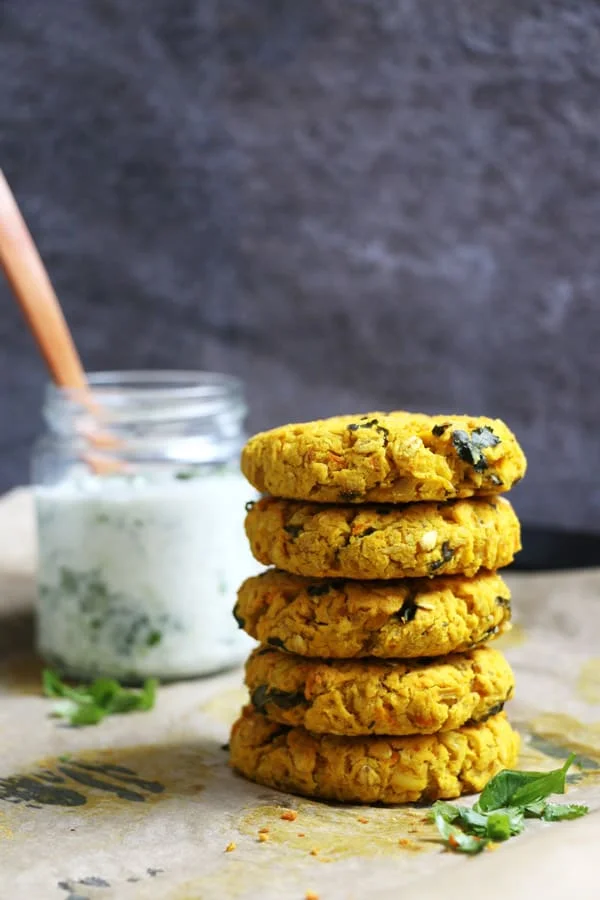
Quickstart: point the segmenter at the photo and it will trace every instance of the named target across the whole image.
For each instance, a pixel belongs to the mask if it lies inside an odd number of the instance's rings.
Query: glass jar
[[[176,371],[95,373],[89,376],[89,392],[48,387],[44,409],[47,432],[35,446],[33,464],[39,542],[37,646],[45,660],[65,674],[89,679],[104,674],[132,684],[150,675],[167,680],[213,673],[241,662],[254,642],[238,629],[232,615],[237,587],[243,579],[261,569],[250,554],[243,530],[244,505],[256,495],[239,471],[239,454],[244,441],[243,422],[246,410],[240,380],[214,373]]]

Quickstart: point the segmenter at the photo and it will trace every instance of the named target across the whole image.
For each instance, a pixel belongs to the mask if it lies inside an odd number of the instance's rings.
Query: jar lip
[[[48,403],[63,402],[76,404],[89,402],[90,395],[100,398],[104,407],[120,406],[129,402],[158,403],[176,400],[185,401],[229,401],[243,398],[243,382],[235,376],[210,371],[169,369],[165,370],[114,370],[87,373],[89,389],[61,387],[49,382],[46,391]]]

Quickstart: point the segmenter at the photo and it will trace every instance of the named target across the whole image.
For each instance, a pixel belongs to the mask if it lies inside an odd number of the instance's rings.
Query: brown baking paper
[[[73,729],[48,716],[51,703],[40,694],[40,667],[31,650],[35,554],[31,496],[20,490],[0,500],[0,898],[43,900],[155,900],[289,900],[303,900],[311,890],[322,900],[458,898],[557,897],[600,897],[600,876],[596,874],[600,823],[600,571],[510,576],[516,627],[495,645],[504,649],[517,674],[517,692],[507,711],[523,738],[522,766],[554,769],[572,749],[579,755],[568,801],[588,804],[592,813],[580,820],[553,824],[529,822],[525,834],[473,859],[444,851],[422,809],[346,807],[312,802],[250,784],[228,769],[225,745],[229,727],[244,700],[240,672],[160,688],[155,710],[110,718],[95,727]],[[294,822],[281,817],[290,808],[298,813]],[[260,828],[268,828],[268,840],[259,840]]]

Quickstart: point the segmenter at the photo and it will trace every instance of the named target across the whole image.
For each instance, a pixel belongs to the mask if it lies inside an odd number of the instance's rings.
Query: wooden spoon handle
[[[54,381],[59,386],[75,388],[86,388],[87,382],[82,364],[46,270],[9,186],[0,169],[0,263],[12,288]]]

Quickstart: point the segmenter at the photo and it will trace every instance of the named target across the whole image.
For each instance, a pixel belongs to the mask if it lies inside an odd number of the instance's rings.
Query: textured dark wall
[[[121,0],[4,0],[0,6],[1,159],[47,261],[88,368],[182,366],[224,369],[247,379],[253,428],[333,412],[395,407],[482,412],[507,417],[531,455],[530,474],[515,496],[526,520],[600,529],[600,354],[600,5],[594,0],[455,0],[439,4],[425,0],[151,0],[144,4]],[[24,479],[28,449],[36,429],[44,373],[28,336],[2,285],[1,486]]]

